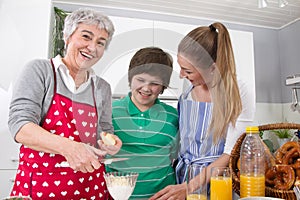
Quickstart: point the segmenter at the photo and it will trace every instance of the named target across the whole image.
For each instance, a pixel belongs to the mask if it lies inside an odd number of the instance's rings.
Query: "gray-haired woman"
[[[16,196],[29,196],[35,199],[108,199],[108,194],[103,176],[105,168],[98,160],[108,153],[112,155],[118,152],[122,144],[119,138],[115,135],[116,145],[112,146],[105,145],[99,140],[101,131],[113,133],[111,114],[111,89],[109,84],[94,73],[92,66],[97,63],[102,56],[114,32],[114,27],[109,18],[96,11],[87,9],[80,9],[67,16],[64,29],[65,51],[64,58],[59,55],[52,59],[37,59],[28,63],[21,74],[15,86],[9,113],[9,128],[15,140],[21,144],[19,160],[19,165],[11,195]],[[68,163],[69,167],[64,167],[60,163]]]

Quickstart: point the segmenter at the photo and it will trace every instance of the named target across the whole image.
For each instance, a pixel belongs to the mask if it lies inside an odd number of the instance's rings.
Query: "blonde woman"
[[[154,195],[151,199],[185,199],[186,193],[186,188],[185,184],[187,169],[189,165],[194,163],[206,165],[208,173],[213,166],[227,166],[229,162],[230,153],[237,139],[244,131],[246,126],[252,122],[254,116],[255,106],[255,96],[243,81],[237,79],[236,70],[233,51],[229,33],[227,29],[223,24],[217,22],[207,26],[199,27],[193,30],[185,36],[179,44],[178,49],[178,62],[181,68],[180,74],[181,78],[186,78],[191,82],[190,86],[180,97],[178,106],[181,143],[180,151],[176,168],[177,185],[170,185]],[[208,174],[207,182],[210,178]]]

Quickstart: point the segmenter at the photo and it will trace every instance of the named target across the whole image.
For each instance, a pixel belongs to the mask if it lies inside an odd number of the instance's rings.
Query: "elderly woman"
[[[66,50],[64,58],[59,55],[52,59],[34,60],[28,63],[21,74],[15,86],[9,113],[9,127],[12,135],[16,141],[22,144],[20,150],[19,165],[11,195],[16,196],[29,196],[35,199],[46,199],[50,198],[59,199],[108,199],[108,194],[103,176],[105,168],[99,160],[108,153],[112,155],[118,152],[122,144],[119,138],[115,135],[116,145],[112,146],[104,145],[99,135],[102,131],[113,133],[111,103],[111,92],[110,85],[94,73],[92,66],[100,60],[114,33],[114,27],[109,18],[94,10],[80,9],[68,15],[65,21],[64,36]],[[60,163],[68,163],[68,167],[64,167]]]

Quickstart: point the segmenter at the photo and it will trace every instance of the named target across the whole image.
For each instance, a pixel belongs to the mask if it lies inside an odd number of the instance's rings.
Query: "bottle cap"
[[[248,133],[259,132],[259,128],[256,126],[248,126],[250,127],[246,127],[246,133]]]

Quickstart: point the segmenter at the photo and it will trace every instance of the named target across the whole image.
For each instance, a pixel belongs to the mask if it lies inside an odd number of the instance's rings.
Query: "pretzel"
[[[298,142],[293,141],[289,141],[284,144],[276,151],[275,155],[276,163],[278,164],[282,164],[288,162],[288,161],[284,159],[288,159],[287,155],[291,156],[294,153],[291,153],[296,151],[298,151],[294,149],[296,148],[300,153],[300,146]],[[290,152],[291,150],[292,152]]]
[[[295,179],[295,173],[293,168],[289,165],[275,165],[268,170],[265,175],[266,180],[266,184],[271,187],[282,190],[288,190],[294,185]]]

